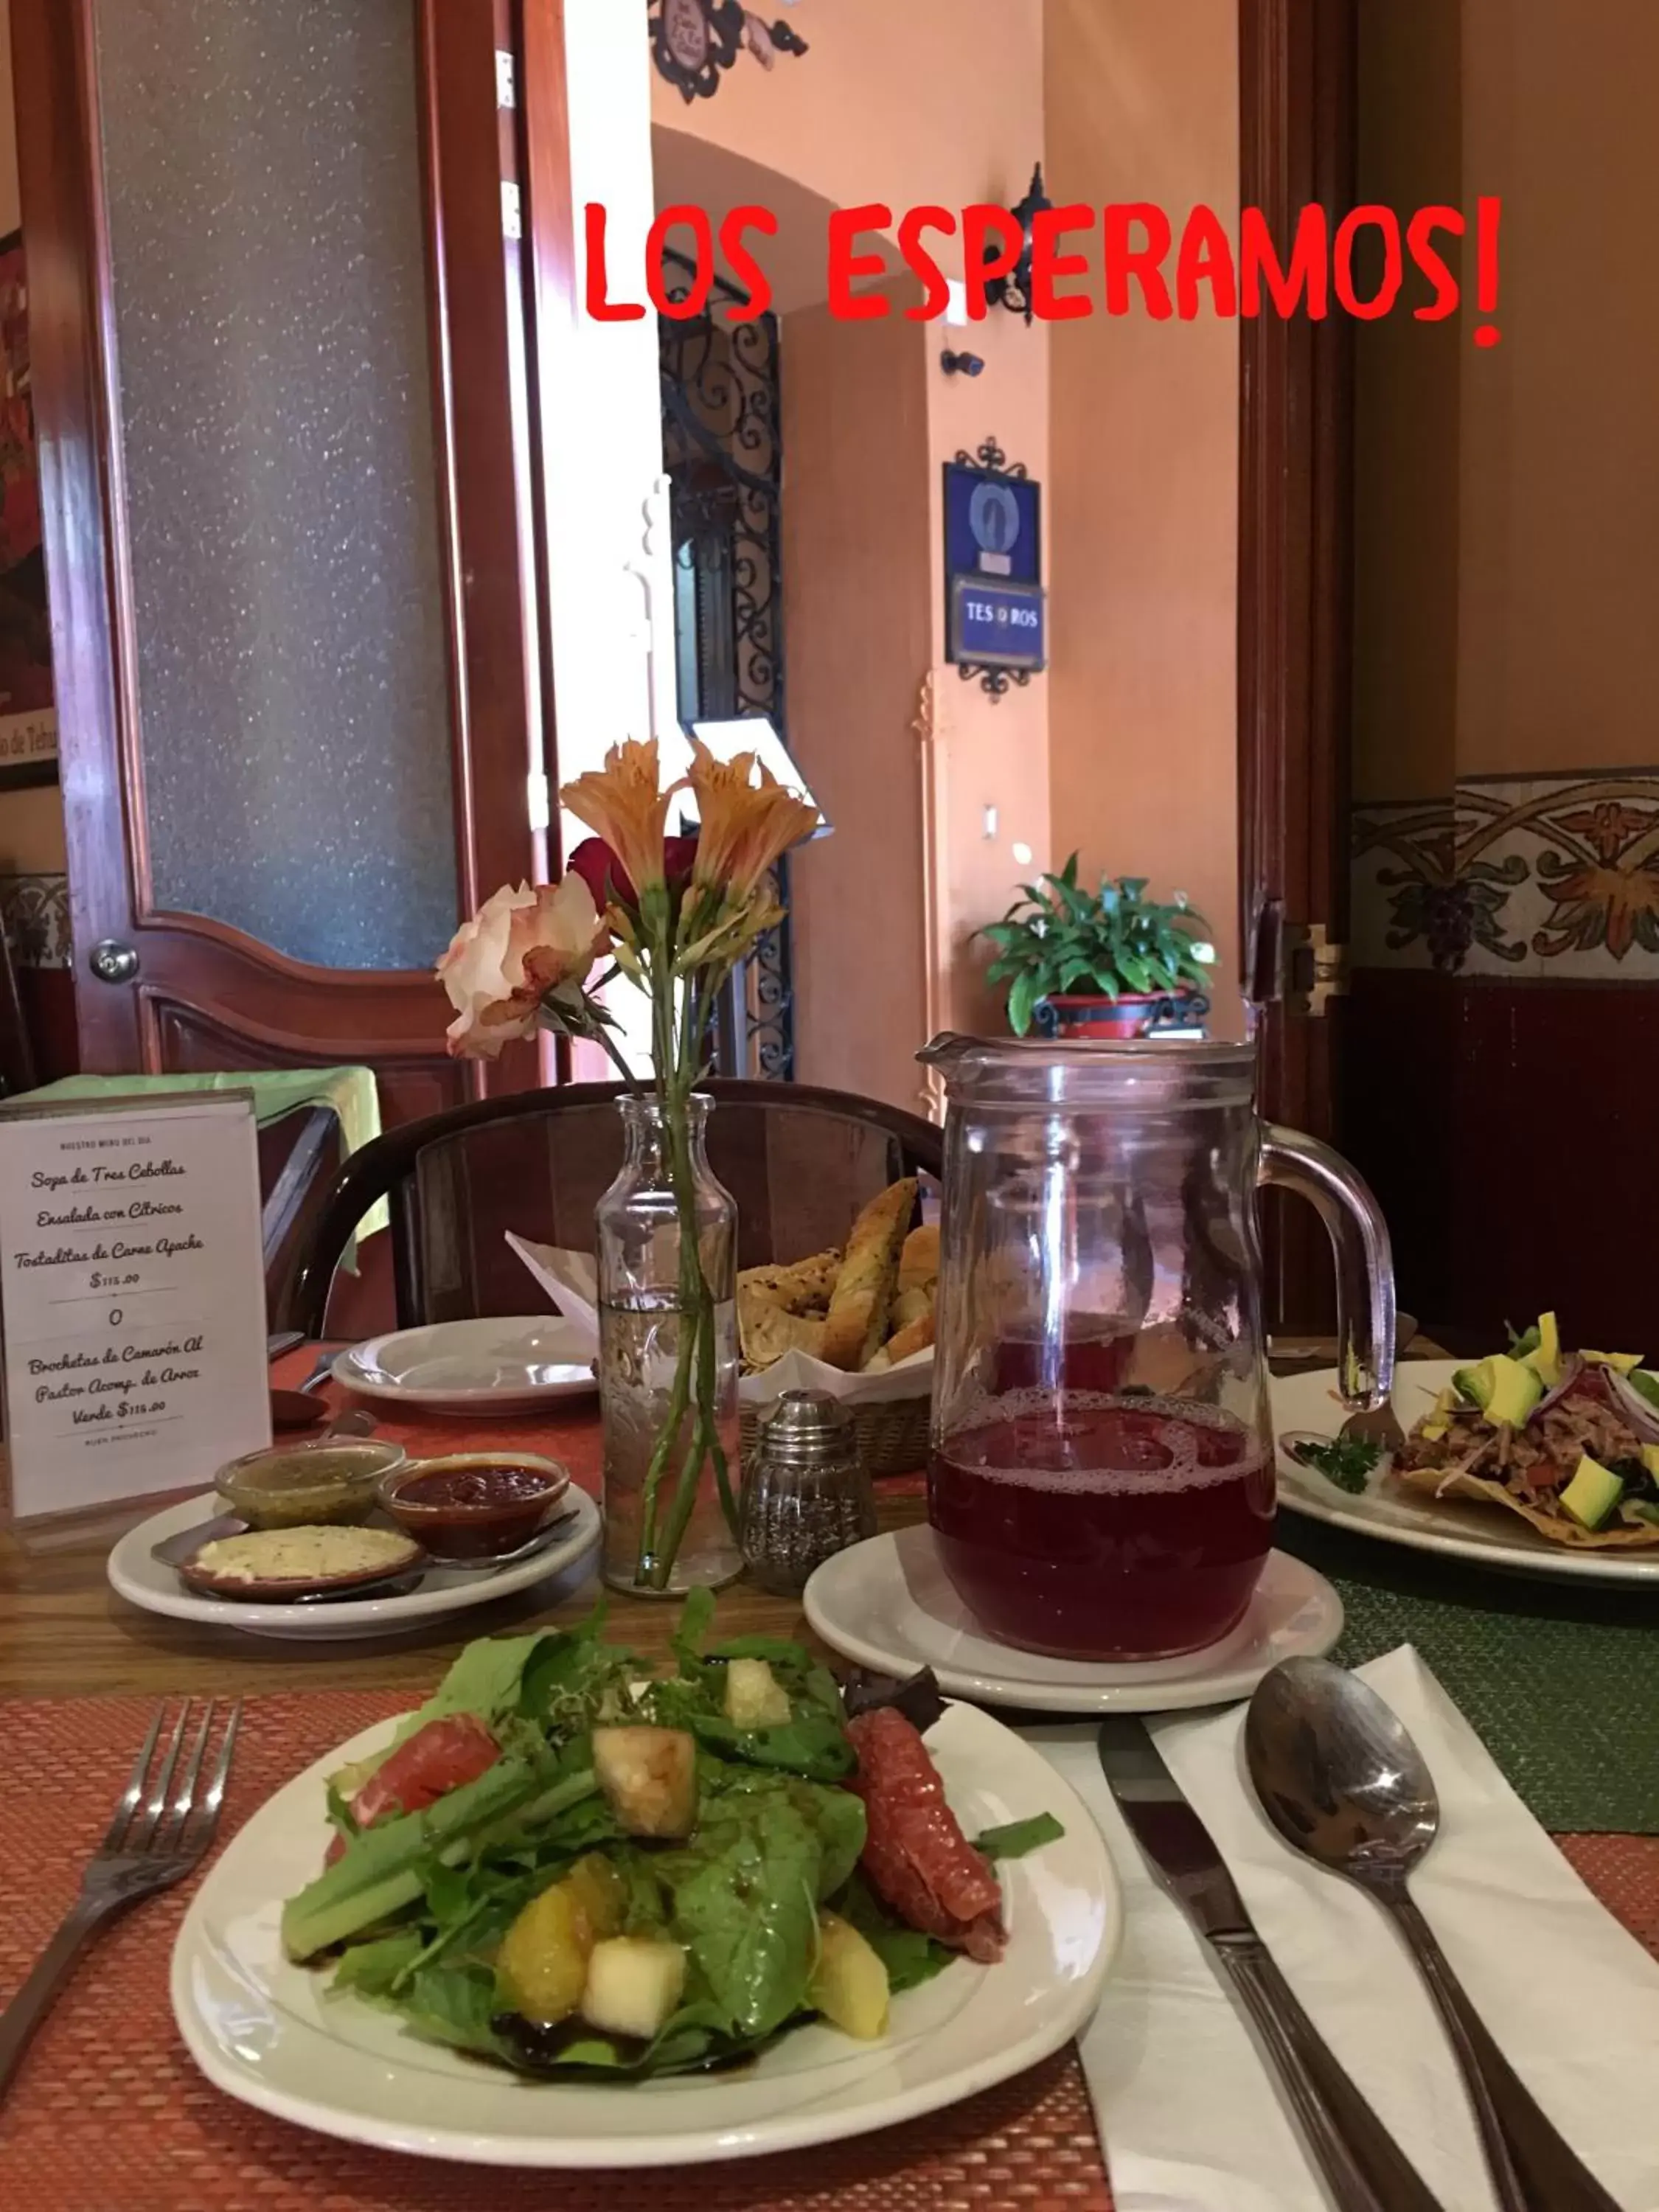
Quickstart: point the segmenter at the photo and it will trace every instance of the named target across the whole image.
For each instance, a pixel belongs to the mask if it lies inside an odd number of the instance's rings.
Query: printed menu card
[[[11,1518],[27,1521],[206,1485],[227,1460],[270,1442],[258,1163],[252,1097],[242,1091],[35,1108],[20,1104],[0,1112],[0,1297]]]

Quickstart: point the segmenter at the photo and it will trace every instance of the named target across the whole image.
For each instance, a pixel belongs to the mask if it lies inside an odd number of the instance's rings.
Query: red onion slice
[[[1645,1442],[1659,1443],[1659,1408],[1636,1389],[1626,1376],[1613,1369],[1604,1370],[1617,1410],[1632,1429]]]
[[[1541,1415],[1560,1401],[1580,1379],[1584,1371],[1586,1364],[1579,1354],[1565,1355],[1562,1363],[1561,1380],[1542,1397],[1528,1416],[1528,1425],[1538,1420]]]

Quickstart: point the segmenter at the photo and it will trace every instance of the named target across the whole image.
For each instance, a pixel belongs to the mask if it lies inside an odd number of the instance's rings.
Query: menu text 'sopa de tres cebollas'
[[[1052,207],[1034,215],[1030,241],[1029,301],[1036,319],[1054,321],[1143,313],[1154,319],[1304,315],[1320,321],[1336,310],[1363,321],[1408,311],[1417,321],[1442,322],[1459,312],[1463,287],[1446,253],[1473,233],[1475,306],[1483,319],[1495,316],[1498,306],[1500,198],[1478,198],[1473,226],[1458,207],[1432,204],[1405,214],[1379,204],[1357,206],[1336,221],[1316,204],[1302,208],[1291,235],[1277,239],[1261,209],[1242,210],[1234,236],[1213,209],[1199,204],[1176,227],[1164,209],[1144,201]],[[967,319],[982,320],[999,286],[1018,270],[1028,244],[1016,216],[997,204],[912,207],[896,220],[888,205],[873,203],[831,213],[824,246],[828,306],[837,319],[931,320],[945,315],[952,289],[933,241],[960,238]],[[753,321],[769,309],[773,290],[755,240],[778,234],[777,216],[759,204],[734,207],[715,222],[703,207],[676,204],[657,216],[633,283],[618,270],[613,295],[606,207],[586,205],[586,313],[596,321],[636,321],[650,312],[686,321],[707,313],[717,271],[733,278],[748,298],[723,301],[719,312],[729,322]],[[897,272],[877,244],[884,234],[922,289],[919,301],[901,309],[874,283]],[[688,234],[692,275],[672,292],[662,267],[665,246],[684,251]],[[1497,344],[1500,330],[1488,319],[1474,329],[1477,346]]]

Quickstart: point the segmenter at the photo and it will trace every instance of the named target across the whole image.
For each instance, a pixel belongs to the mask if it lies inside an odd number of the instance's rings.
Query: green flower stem
[[[714,1441],[712,1407],[700,1397],[696,1407],[692,1435],[680,1473],[659,1560],[653,1563],[651,1587],[664,1589],[695,1509],[702,1463]]]
[[[715,1430],[714,1406],[718,1383],[715,1305],[701,1261],[689,1115],[689,1103],[703,1071],[704,1050],[716,978],[705,971],[685,978],[678,1024],[673,1000],[673,951],[665,932],[652,931],[649,961],[659,1100],[680,1233],[679,1297],[680,1330],[674,1381],[645,1480],[635,1580],[641,1588],[665,1589],[695,1509],[703,1465],[712,1460],[723,1512],[735,1535],[738,1522],[726,1461]],[[659,1544],[658,1510],[662,1480],[689,1409],[694,1421]]]
[[[695,1344],[691,1333],[681,1326],[675,1370],[665,1409],[642,1485],[640,1538],[634,1578],[640,1587],[665,1587],[673,1557],[660,1561],[658,1555],[657,1511],[659,1492],[689,1405]],[[671,1175],[682,1220],[680,1311],[686,1311],[686,1273],[685,1203],[673,1140],[676,1127],[684,1117],[678,1109],[673,1078],[677,1057],[670,1047],[672,1036],[672,959],[659,928],[652,928],[642,951],[653,1011],[653,1036],[658,1094],[670,1143]]]
[[[690,1399],[694,1342],[690,1333],[682,1328],[674,1376],[665,1410],[642,1486],[641,1532],[635,1579],[642,1587],[665,1587],[672,1554],[665,1563],[658,1559],[656,1530],[658,1495],[672,1448],[684,1420]]]

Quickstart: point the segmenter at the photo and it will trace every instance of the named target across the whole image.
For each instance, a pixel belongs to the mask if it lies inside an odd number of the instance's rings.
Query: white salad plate
[[[901,1678],[931,1667],[942,1689],[953,1695],[1023,1709],[1074,1714],[1173,1711],[1243,1698],[1279,1662],[1292,1656],[1323,1656],[1340,1636],[1344,1615],[1339,1594],[1317,1571],[1285,1553],[1272,1552],[1245,1618],[1228,1638],[1198,1652],[1157,1662],[1115,1664],[1062,1660],[1021,1650],[989,1637],[980,1626],[944,1572],[931,1528],[917,1526],[872,1539],[834,1556],[817,1568],[806,1586],[803,1605],[813,1631],[838,1652],[864,1666]]]
[[[1346,1493],[1316,1469],[1291,1459],[1281,1439],[1302,1432],[1334,1437],[1346,1417],[1334,1368],[1271,1381],[1272,1418],[1276,1437],[1279,1500],[1289,1510],[1385,1542],[1466,1559],[1497,1569],[1536,1576],[1659,1587],[1659,1547],[1650,1551],[1571,1547],[1552,1542],[1506,1508],[1412,1492],[1392,1482],[1385,1462],[1371,1474],[1364,1493]],[[1407,1432],[1464,1363],[1446,1360],[1407,1362],[1397,1367],[1391,1403]]]
[[[260,1603],[209,1595],[188,1589],[173,1570],[153,1557],[152,1547],[212,1517],[223,1504],[211,1492],[194,1496],[149,1516],[119,1540],[107,1559],[108,1581],[120,1596],[150,1613],[264,1637],[307,1641],[330,1641],[386,1636],[427,1626],[441,1616],[467,1611],[559,1577],[574,1584],[590,1564],[600,1540],[600,1516],[596,1503],[573,1484],[565,1497],[573,1509],[536,1549],[504,1565],[471,1568],[428,1565],[415,1585],[362,1596]]]
[[[882,2042],[858,2042],[819,2022],[788,2033],[740,2071],[668,2077],[628,2086],[527,2081],[407,2033],[394,2017],[349,1995],[329,1996],[325,1975],[288,1962],[278,1936],[282,1904],[317,1874],[331,1833],[324,1815],[324,1778],[386,1743],[393,1722],[365,1731],[280,1790],[234,1836],[200,1886],[176,1941],[171,1971],[172,2009],[190,2054],[215,2087],[280,2118],[352,2142],[477,2164],[578,2168],[676,2166],[797,2148],[887,2126],[964,2100],[1043,2059],[1073,2035],[1091,2014],[1121,1936],[1121,1894],[1100,1834],[1086,1808],[1036,1750],[982,1712],[952,1705],[927,1737],[951,1802],[968,1833],[1049,1810],[1063,1823],[1065,1837],[1001,1868],[1010,1941],[1003,1960],[988,1967],[959,1959],[931,1982],[894,1998],[890,2031]]]
[[[342,1351],[333,1364],[333,1378],[356,1395],[414,1410],[472,1415],[533,1412],[551,1402],[592,1393],[596,1389],[592,1339],[560,1315],[473,1319],[403,1329]]]

